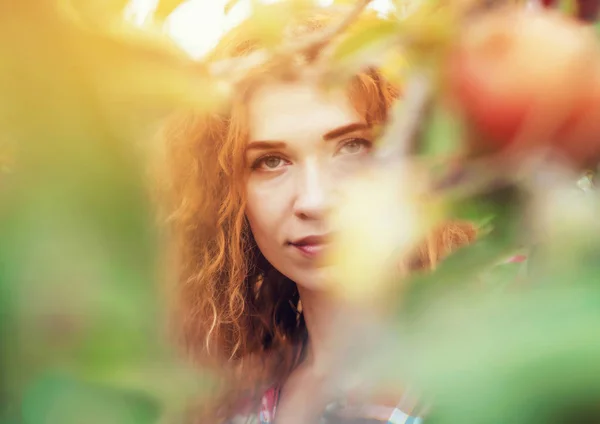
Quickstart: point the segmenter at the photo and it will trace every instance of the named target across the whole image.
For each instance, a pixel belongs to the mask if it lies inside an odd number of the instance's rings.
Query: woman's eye
[[[369,149],[371,146],[371,142],[367,141],[368,140],[358,138],[354,138],[346,141],[342,144],[337,153],[344,154],[357,154]]]
[[[282,160],[281,158],[272,156],[270,157],[268,157],[263,160],[264,165],[268,168],[276,168],[281,164]]]
[[[252,168],[262,170],[275,170],[286,164],[283,158],[276,156],[267,156],[258,159],[253,163]]]

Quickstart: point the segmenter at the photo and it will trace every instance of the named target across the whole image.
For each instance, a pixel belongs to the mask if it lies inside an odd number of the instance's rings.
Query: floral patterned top
[[[366,414],[363,418],[369,420],[370,423],[393,424],[422,424],[422,418],[411,416],[403,412],[398,408],[375,405],[370,405],[361,410]],[[278,402],[279,392],[278,388],[272,388],[265,393],[262,399],[259,415],[259,424],[273,424],[275,417]]]

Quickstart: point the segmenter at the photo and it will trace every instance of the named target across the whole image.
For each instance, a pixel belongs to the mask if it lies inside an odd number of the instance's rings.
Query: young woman
[[[345,330],[339,327],[347,307],[324,292],[327,275],[320,260],[327,249],[330,229],[326,217],[336,198],[336,184],[362,167],[374,148],[373,127],[385,123],[390,106],[398,97],[399,90],[386,82],[376,70],[367,70],[356,75],[347,87],[325,93],[306,62],[276,64],[253,71],[238,88],[227,111],[202,116],[187,112],[171,119],[166,132],[167,181],[171,219],[177,247],[179,282],[177,289],[178,324],[186,348],[195,359],[226,369],[235,380],[224,401],[219,402],[215,415],[200,422],[223,422],[241,414],[256,418],[253,422],[294,424],[315,422],[333,398],[327,383],[336,360],[334,345]],[[468,224],[452,223],[438,231],[418,253],[415,268],[430,268],[446,253],[472,240],[476,231]],[[242,29],[227,36],[212,56],[217,59],[245,56],[258,46]],[[368,419],[398,423],[414,421],[409,412],[377,400],[364,399]],[[323,25],[327,18],[294,27],[294,37]]]

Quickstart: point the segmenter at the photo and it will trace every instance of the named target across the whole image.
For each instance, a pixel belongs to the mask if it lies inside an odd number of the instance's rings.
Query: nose
[[[294,204],[294,214],[302,220],[319,220],[323,219],[331,207],[332,199],[332,194],[330,188],[330,176],[324,166],[323,167],[315,157],[314,159],[307,160],[297,176],[296,189],[296,194]]]

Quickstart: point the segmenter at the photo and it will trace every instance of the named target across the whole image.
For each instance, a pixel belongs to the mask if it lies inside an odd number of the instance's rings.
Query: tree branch
[[[392,120],[380,142],[380,147],[377,152],[376,157],[381,160],[386,161],[395,160],[410,153],[413,149],[415,143],[421,130],[424,120],[423,118],[431,99],[432,90],[430,77],[426,74],[422,72],[417,72],[409,80],[406,86],[405,95],[397,104],[392,116]]]
[[[340,20],[337,24],[322,31],[320,31],[309,37],[301,44],[297,46],[297,52],[302,52],[311,51],[316,48],[321,49],[328,45],[331,41],[346,30],[351,24],[355,22],[366,7],[370,4],[372,0],[358,0],[357,2],[350,12]]]
[[[331,41],[345,31],[360,15],[366,7],[370,4],[372,0],[358,0],[352,10],[335,25],[305,37],[302,40],[285,43],[272,53],[270,53],[265,49],[258,50],[240,58],[236,58],[215,62],[209,65],[209,73],[215,77],[225,77],[237,74],[259,66],[274,58],[281,57],[287,57],[298,54],[307,53],[317,53],[332,42]]]

